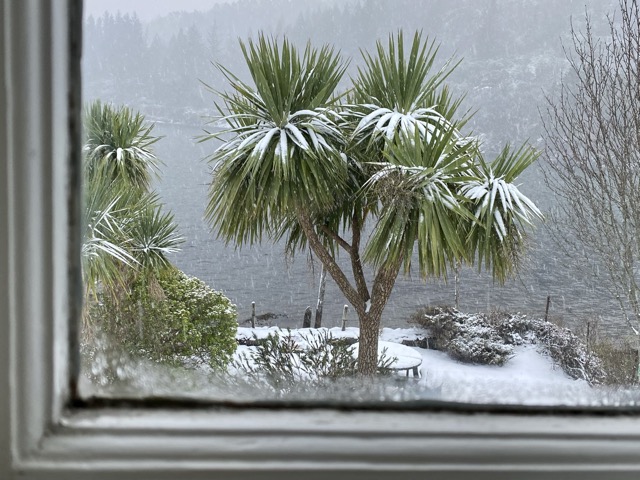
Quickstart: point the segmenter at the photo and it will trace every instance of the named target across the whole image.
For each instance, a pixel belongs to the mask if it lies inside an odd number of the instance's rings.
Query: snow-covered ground
[[[422,356],[422,378],[416,380],[411,384],[435,393],[436,398],[443,400],[461,402],[540,405],[564,405],[592,403],[593,389],[586,381],[572,379],[546,355],[537,351],[534,345],[515,346],[513,357],[504,366],[478,365],[461,363],[452,359],[445,352],[409,346]],[[303,347],[309,335],[314,335],[327,330],[333,338],[358,338],[358,328],[352,327],[342,331],[338,328],[326,329],[305,329],[281,330],[276,327],[258,327],[254,329],[240,327],[237,334],[238,339],[263,338],[270,334],[278,333],[285,336],[289,331],[294,340]],[[379,337],[381,341],[400,343],[404,340],[414,340],[424,338],[424,330],[417,328],[384,328]],[[235,355],[245,355],[251,347],[241,345]]]
[[[352,383],[353,379],[344,379],[346,383],[332,382],[316,387],[302,384],[300,392],[274,392],[273,388],[260,382],[232,364],[227,375],[219,376],[204,362],[194,361],[187,369],[129,357],[113,358],[111,350],[99,351],[90,367],[93,377],[109,380],[105,384],[95,382],[83,374],[80,387],[83,396],[123,396],[144,397],[149,395],[162,396],[181,396],[226,401],[230,400],[247,402],[281,400],[358,402],[379,401],[439,401],[477,404],[579,406],[611,407],[640,405],[640,388],[615,388],[591,386],[585,381],[572,379],[545,354],[540,352],[535,345],[526,343],[515,347],[511,357],[503,366],[466,364],[454,360],[444,352],[414,347],[405,347],[420,354],[422,378],[405,377],[405,371],[398,372],[396,379],[384,377],[371,384]],[[259,327],[255,329],[240,327],[237,336],[242,344],[255,336],[262,339],[269,334],[290,335],[303,348],[310,335],[330,335],[334,338],[358,338],[358,328],[351,327],[342,332],[339,328],[282,330],[276,327]],[[380,334],[380,341],[401,344],[403,340],[424,339],[425,331],[420,328],[384,328]],[[250,353],[255,346],[239,345],[234,357],[250,360]],[[118,376],[116,381],[111,380],[115,368]],[[399,349],[402,354],[407,353],[403,347]]]

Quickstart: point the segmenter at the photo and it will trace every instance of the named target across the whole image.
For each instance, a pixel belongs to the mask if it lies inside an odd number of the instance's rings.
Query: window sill
[[[289,411],[215,409],[199,411],[105,409],[69,411],[59,426],[43,438],[39,450],[20,464],[21,478],[40,478],[40,472],[59,473],[69,479],[86,478],[86,470],[111,478],[124,472],[131,476],[117,478],[180,478],[218,475],[222,478],[297,478],[302,474],[307,478],[327,478],[331,474],[346,474],[345,478],[389,479],[392,473],[437,474],[437,478],[572,478],[638,479],[640,473],[640,419],[627,417],[526,416],[477,414],[372,412],[343,412],[327,410]]]

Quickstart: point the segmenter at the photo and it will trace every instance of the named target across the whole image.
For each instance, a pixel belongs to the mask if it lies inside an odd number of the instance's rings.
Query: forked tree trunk
[[[370,376],[376,374],[378,363],[378,337],[382,313],[392,291],[402,263],[402,256],[380,267],[374,278],[370,296],[366,285],[361,260],[359,254],[359,228],[354,228],[353,239],[353,245],[349,245],[334,232],[333,235],[338,243],[348,252],[351,258],[354,277],[357,285],[355,289],[336,261],[320,240],[308,214],[301,210],[298,214],[298,221],[309,243],[309,246],[320,260],[347,299],[351,303],[359,318],[360,334],[360,345],[358,357],[358,370],[361,375]]]

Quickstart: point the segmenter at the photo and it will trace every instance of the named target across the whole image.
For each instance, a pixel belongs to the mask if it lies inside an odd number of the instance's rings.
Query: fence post
[[[347,319],[348,311],[349,308],[348,305],[344,305],[343,309],[342,322],[342,331],[345,331]]]
[[[551,296],[549,295],[547,295],[546,305],[545,312],[544,320],[546,321],[548,320],[548,316],[551,300]]]
[[[255,328],[256,310],[255,306],[255,302],[252,302],[252,310],[251,323],[251,327],[254,328]]]
[[[302,328],[310,328],[311,322],[311,320],[312,310],[310,306],[308,306],[305,311],[304,316]]]
[[[454,270],[455,274],[455,276],[454,281],[455,279],[454,288],[454,299],[455,309],[458,310],[459,308],[459,289],[460,277],[461,263],[458,261],[456,261]]]

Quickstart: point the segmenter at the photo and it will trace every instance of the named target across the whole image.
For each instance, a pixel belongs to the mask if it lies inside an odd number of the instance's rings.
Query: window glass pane
[[[638,14],[636,1],[587,1],[587,19],[583,3],[548,0],[381,1],[195,0],[182,2],[85,0],[83,60],[85,213],[82,393],[88,396],[196,395],[218,399],[262,400],[433,401],[542,405],[634,405],[638,398],[638,212],[637,64]]]

